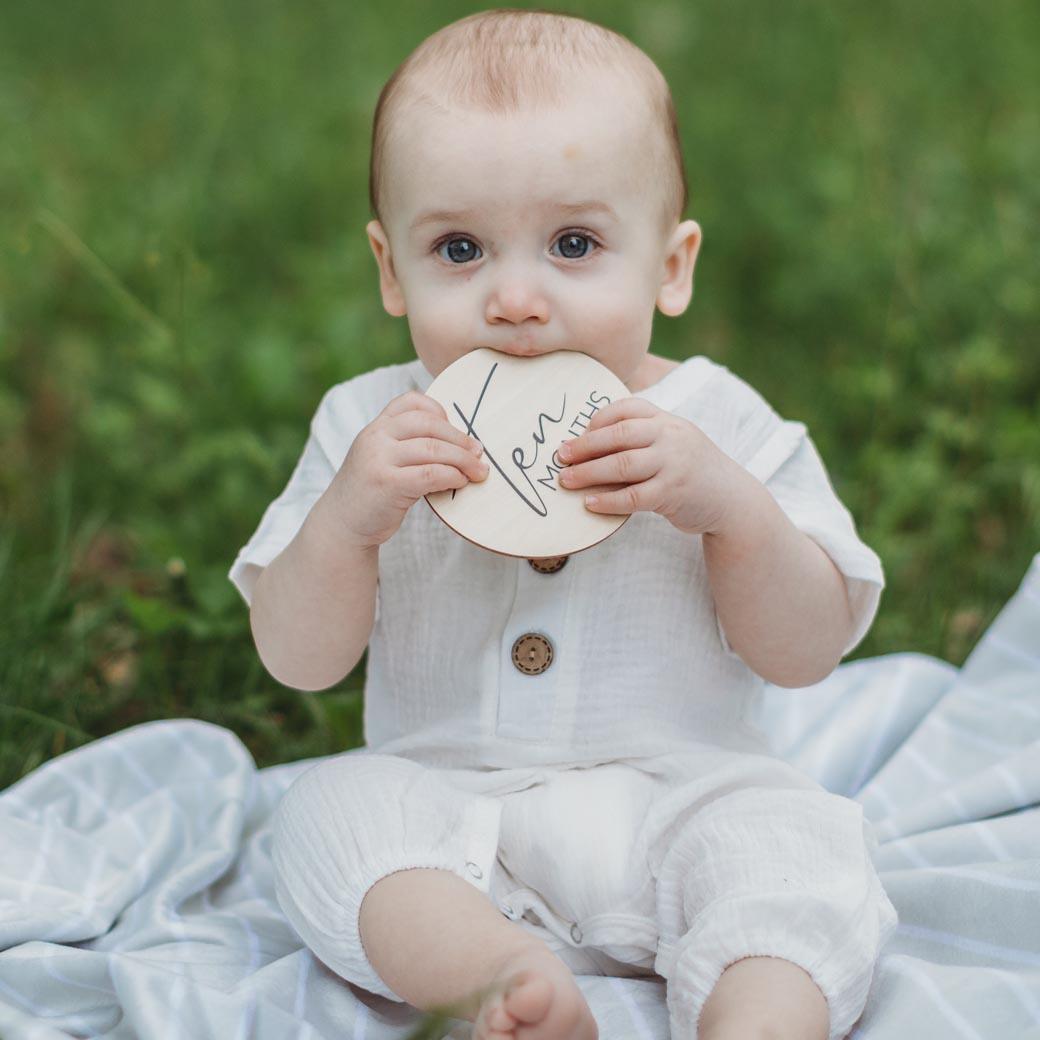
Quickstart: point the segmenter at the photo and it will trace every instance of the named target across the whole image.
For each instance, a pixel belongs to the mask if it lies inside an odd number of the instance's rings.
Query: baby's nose
[[[543,324],[549,320],[548,302],[544,294],[528,282],[515,279],[495,287],[487,299],[486,318],[489,323],[503,323],[520,324],[531,319]]]

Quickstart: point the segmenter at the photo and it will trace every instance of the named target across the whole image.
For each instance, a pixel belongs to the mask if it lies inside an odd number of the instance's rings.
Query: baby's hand
[[[488,463],[479,456],[483,450],[478,441],[450,424],[442,404],[414,389],[391,400],[380,414],[358,433],[330,489],[338,501],[346,534],[361,547],[375,547],[385,542],[398,530],[410,506],[427,493],[465,486],[470,480],[481,481],[488,475]]]
[[[721,449],[693,422],[664,411],[641,397],[628,397],[613,402],[594,414],[584,434],[563,443],[558,450],[561,460],[568,464],[559,477],[562,487],[575,490],[595,484],[596,501],[586,503],[591,512],[619,515],[648,510],[662,515],[681,531],[694,534],[717,532],[739,506],[742,493],[753,477]],[[619,490],[601,491],[600,485],[626,485]]]

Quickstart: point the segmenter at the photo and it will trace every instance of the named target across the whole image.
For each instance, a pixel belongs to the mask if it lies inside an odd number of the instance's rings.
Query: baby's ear
[[[366,232],[379,269],[380,279],[380,288],[384,309],[392,316],[398,317],[406,315],[406,307],[403,292],[395,274],[391,254],[389,240],[379,220],[372,220],[366,227]]]
[[[693,272],[701,241],[701,229],[695,221],[689,219],[679,224],[671,236],[666,247],[662,282],[656,300],[657,307],[667,316],[678,316],[684,312],[691,300]]]

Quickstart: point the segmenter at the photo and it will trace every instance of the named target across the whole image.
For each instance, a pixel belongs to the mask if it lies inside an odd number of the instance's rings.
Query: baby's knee
[[[423,766],[390,756],[349,752],[313,766],[295,780],[278,804],[272,824],[272,856],[276,896],[283,913],[312,952],[336,973],[370,991],[398,1000],[382,983],[364,954],[359,931],[360,908],[366,894],[380,878],[424,859],[440,839],[435,820],[424,830],[421,821],[430,808],[407,793],[425,790]]]
[[[748,788],[725,794],[697,813],[676,835],[673,847],[665,853],[661,879],[665,887],[678,886],[687,918],[691,920],[718,899],[772,893],[782,896],[830,899],[847,894],[854,881],[864,890],[871,885],[874,873],[870,859],[869,826],[858,803],[825,791]]]
[[[273,823],[272,853],[277,897],[288,915],[305,913],[317,919],[355,916],[363,898],[375,882],[397,871],[419,867],[447,869],[486,892],[497,850],[501,807],[495,799],[453,788],[437,771],[399,757],[367,753],[349,753],[321,762],[296,779],[279,804]]]
[[[896,915],[871,862],[869,826],[858,803],[824,791],[747,788],[722,796],[691,819],[668,849],[657,885],[663,928],[680,937],[666,947],[666,969],[675,984],[669,999],[679,1015],[701,1006],[726,966],[750,957],[780,958],[802,968],[826,997],[833,1035],[844,1036],[862,1011],[880,949],[896,926]]]
[[[424,771],[420,765],[392,756],[350,752],[323,761],[301,774],[288,789],[277,806],[272,821],[273,854],[291,844],[316,843],[330,851],[337,835],[342,836],[345,828],[351,831],[365,828],[367,820],[376,825],[400,799],[408,787],[414,787]]]

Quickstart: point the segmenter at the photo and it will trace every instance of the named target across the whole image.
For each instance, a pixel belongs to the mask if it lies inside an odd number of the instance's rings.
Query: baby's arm
[[[308,514],[294,539],[261,572],[253,589],[250,619],[258,652],[266,669],[284,685],[305,690],[322,690],[337,683],[355,667],[369,641],[375,622],[379,547],[398,530],[408,510],[424,495],[486,478],[489,466],[480,456],[483,446],[449,423],[442,404],[413,389],[391,400],[379,415],[357,433],[338,471]]]
[[[595,412],[584,433],[559,445],[559,455],[568,465],[559,478],[563,486],[575,489],[604,484],[628,485],[585,499],[589,509],[611,515],[649,509],[667,518],[681,532],[703,535],[703,549],[719,622],[731,647],[756,673],[779,686],[807,686],[831,674],[849,645],[856,625],[845,580],[824,550],[793,523],[766,485],[692,422],[635,396],[616,401]],[[762,431],[761,404],[759,420],[744,424]],[[772,428],[781,421],[773,415]]]
[[[852,631],[853,620],[844,579],[825,551],[792,523],[765,486],[749,474],[730,485],[730,507],[720,527],[703,535],[703,550],[719,620],[732,649],[758,674],[780,687],[808,686],[828,676],[838,664]]]
[[[379,547],[356,544],[344,535],[341,516],[330,496],[337,493],[333,484],[313,507],[293,541],[259,574],[253,592],[250,615],[253,638],[264,666],[280,683],[301,690],[322,690],[334,685],[353,670],[367,645],[374,625]]]

